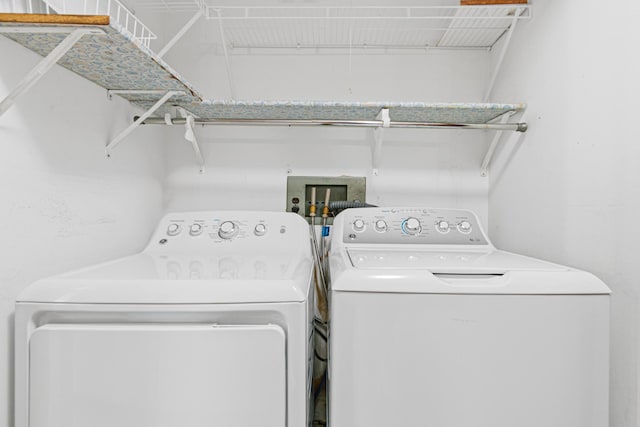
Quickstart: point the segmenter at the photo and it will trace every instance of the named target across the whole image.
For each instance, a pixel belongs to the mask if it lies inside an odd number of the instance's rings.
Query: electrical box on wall
[[[287,192],[286,211],[297,213],[304,217],[309,223],[311,219],[310,214],[312,188],[316,187],[316,196],[317,218],[321,218],[321,214],[325,204],[325,196],[327,189],[331,189],[330,196],[330,201],[351,201],[366,202],[365,198],[366,194],[366,178],[362,177],[330,177],[308,176],[289,176],[287,180]],[[333,224],[333,219],[331,215],[328,219],[328,224]],[[320,224],[320,219],[315,223]]]

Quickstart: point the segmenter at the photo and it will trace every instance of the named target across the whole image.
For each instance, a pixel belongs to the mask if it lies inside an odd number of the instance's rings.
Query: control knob
[[[262,236],[266,233],[267,229],[266,225],[261,223],[258,223],[254,228],[254,234],[257,236]]]
[[[171,236],[175,236],[179,234],[181,230],[180,224],[173,223],[169,225],[167,229],[167,235]]]
[[[375,230],[379,232],[385,232],[387,229],[387,223],[383,220],[377,220],[374,225]]]
[[[219,237],[223,239],[230,239],[237,235],[239,231],[239,227],[235,223],[231,221],[224,221],[220,226],[218,233]]]
[[[195,236],[199,235],[203,232],[204,228],[201,223],[195,223],[190,226],[190,230],[189,231],[190,235]]]
[[[365,227],[365,223],[364,220],[360,219],[356,219],[353,223],[353,227],[354,231],[359,232],[360,232],[364,231]]]
[[[458,225],[458,230],[462,233],[467,234],[471,232],[471,230],[472,226],[471,226],[470,222],[465,220],[466,221],[461,221]]]
[[[417,218],[411,217],[409,217],[403,222],[402,227],[403,231],[407,234],[411,235],[415,235],[419,234],[421,230],[421,226],[420,222]]]
[[[439,232],[443,233],[447,233],[450,231],[450,227],[449,223],[445,220],[441,220],[436,223],[436,228]]]

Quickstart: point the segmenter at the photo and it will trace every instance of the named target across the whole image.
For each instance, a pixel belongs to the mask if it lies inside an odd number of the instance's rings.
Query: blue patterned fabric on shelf
[[[106,89],[119,90],[170,90],[183,91],[187,94],[181,97],[182,102],[200,102],[201,96],[178,73],[146,47],[134,39],[117,24],[112,23],[108,26],[93,26],[104,30],[106,35],[84,35],[57,63]],[[20,33],[4,33],[4,35],[43,56],[47,56],[68,34],[53,32],[22,32]],[[134,102],[138,100],[149,101],[159,99],[161,95],[126,95],[121,96]],[[16,24],[2,23],[2,26],[34,27],[34,24]],[[53,28],[52,24],[46,27]]]
[[[396,122],[470,124],[486,123],[510,111],[520,111],[526,108],[524,104],[387,102],[284,101],[271,100],[251,101],[203,101],[198,92],[175,71],[145,46],[133,38],[119,24],[113,23],[108,26],[97,26],[105,31],[105,35],[84,35],[58,63],[64,67],[107,89],[116,90],[132,90],[183,91],[186,95],[174,96],[156,112],[155,116],[162,116],[166,113],[175,113],[173,106],[180,106],[200,118],[213,119],[319,120],[375,121],[382,108],[388,108],[391,120]],[[43,31],[41,27],[35,32],[3,33],[8,37],[43,56],[47,54],[66,37],[64,33]],[[136,94],[121,94],[120,96],[145,109],[149,109],[163,94],[140,93]],[[18,26],[35,28],[37,24],[0,23],[1,26]]]
[[[204,101],[201,105],[197,106],[193,112],[201,117],[250,119],[351,120],[362,120],[366,121],[375,120],[381,109],[388,108],[391,121],[449,123],[485,123],[509,111],[518,111],[524,108],[524,104],[490,104],[398,102],[343,102],[321,101]]]

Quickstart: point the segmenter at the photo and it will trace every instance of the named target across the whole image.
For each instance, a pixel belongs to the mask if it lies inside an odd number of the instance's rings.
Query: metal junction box
[[[287,180],[287,190],[286,211],[302,214],[309,223],[311,219],[309,212],[312,203],[311,198],[312,188],[316,187],[316,195],[317,217],[316,224],[321,224],[321,214],[324,207],[325,195],[327,189],[331,189],[330,201],[354,201],[365,202],[366,190],[366,178],[362,177],[351,177],[347,176],[337,177],[305,176],[289,176]],[[328,217],[328,224],[333,224],[333,217]]]

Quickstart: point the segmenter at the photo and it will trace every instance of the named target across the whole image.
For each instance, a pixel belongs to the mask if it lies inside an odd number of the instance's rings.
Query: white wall
[[[490,234],[497,246],[592,271],[613,289],[612,308],[611,427],[629,427],[638,425],[638,340],[640,283],[636,272],[640,250],[640,228],[637,223],[640,212],[640,146],[635,128],[640,92],[640,59],[637,53],[640,37],[637,24],[640,13],[638,2],[620,0],[606,3],[567,0],[535,2],[534,19],[518,28],[495,92],[494,99],[513,98],[529,103],[525,118],[531,125],[526,135],[508,137],[492,168],[489,198]]]
[[[438,141],[440,135],[427,132],[388,132],[385,136],[385,147],[379,176],[371,174],[371,131],[297,128],[262,129],[259,134],[252,133],[253,129],[218,128],[199,132],[207,165],[206,174],[199,174],[192,154],[186,143],[171,144],[168,148],[168,168],[166,202],[169,210],[210,209],[239,209],[284,210],[287,175],[367,176],[367,200],[372,203],[390,206],[399,205],[461,206],[474,208],[486,214],[486,182],[479,177],[478,163],[485,145],[474,136],[464,131],[452,132],[459,141]],[[181,132],[175,132],[175,140],[180,138]]]
[[[174,129],[170,136],[176,143],[169,145],[166,203],[168,210],[231,208],[282,210],[285,206],[286,179],[287,175],[367,176],[367,199],[372,203],[384,205],[420,205],[474,208],[486,220],[488,179],[480,177],[479,166],[487,144],[484,132],[440,130],[386,130],[379,176],[372,176],[371,150],[373,135],[371,130],[326,128],[264,128],[210,127],[196,129],[207,163],[207,173],[199,175],[187,143],[181,142],[182,130]],[[322,51],[253,51],[231,50],[231,69],[237,99],[301,99],[306,100],[459,102],[480,101],[488,79],[489,54],[483,51],[467,52],[438,51],[363,55],[355,50],[353,55]],[[219,46],[219,33],[216,21],[200,21],[164,58],[210,99],[229,99],[231,95],[224,57]],[[172,14],[169,21],[165,14],[162,22],[163,34],[173,34],[190,15]]]
[[[15,298],[24,287],[39,278],[137,251],[145,244],[162,211],[162,181],[164,173],[163,147],[160,129],[140,129],[119,146],[110,160],[104,157],[104,143],[118,131],[126,127],[135,111],[122,99],[107,100],[106,91],[56,65],[37,85],[0,119],[0,234],[2,238],[0,255],[0,427],[12,426],[12,390],[13,314]],[[9,92],[41,57],[4,37],[0,37],[0,100]]]

